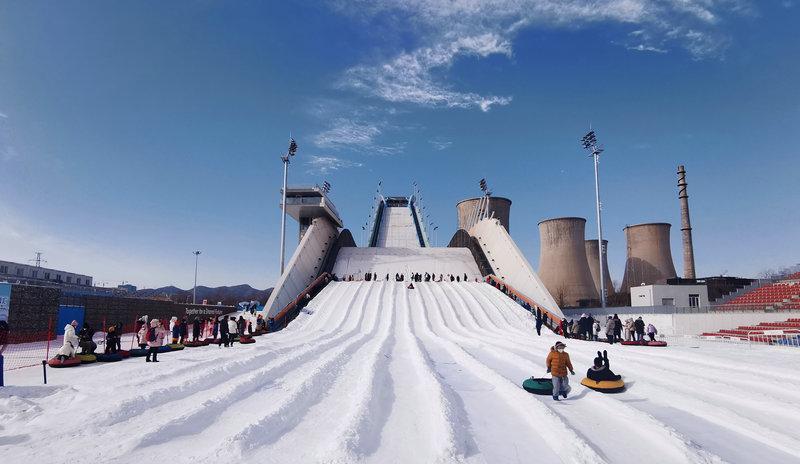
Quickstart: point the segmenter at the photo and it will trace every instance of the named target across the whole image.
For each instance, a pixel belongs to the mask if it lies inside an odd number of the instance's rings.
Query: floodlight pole
[[[591,151],[591,156],[593,157],[595,182],[596,206],[596,211],[598,238],[599,283],[600,296],[602,309],[606,307],[606,290],[604,282],[604,261],[605,251],[603,245],[601,210],[599,175],[599,157],[603,149],[597,146],[596,136],[593,130],[589,131],[582,140],[584,148]]]
[[[192,253],[194,254],[196,258],[195,269],[194,281],[193,294],[193,304],[196,304],[196,296],[197,282],[198,266],[199,256],[201,253],[201,251],[197,250]]]
[[[280,274],[283,275],[284,271],[285,253],[285,237],[286,207],[287,190],[288,168],[290,161],[290,157],[296,155],[297,145],[291,136],[288,150],[286,154],[281,156],[284,168],[283,177],[282,199],[281,206],[282,213],[281,218],[280,270]]]

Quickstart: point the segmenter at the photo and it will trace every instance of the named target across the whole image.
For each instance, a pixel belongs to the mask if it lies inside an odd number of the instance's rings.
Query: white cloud
[[[635,28],[630,37],[640,39],[623,45],[633,51],[664,53],[675,44],[684,48],[696,59],[720,56],[729,42],[721,26],[728,15],[745,14],[751,10],[749,0],[386,0],[379,2],[368,0],[334,0],[339,10],[367,21],[383,16],[395,23],[405,18],[420,41],[414,48],[392,55],[389,59],[355,66],[345,72],[340,85],[389,102],[408,103],[429,107],[452,108],[478,108],[483,111],[511,103],[511,96],[496,96],[486,92],[455,89],[447,83],[447,70],[458,60],[466,57],[483,58],[492,55],[512,56],[512,42],[518,30],[531,27],[553,27],[576,28],[592,23],[614,23]]]
[[[334,156],[325,156],[311,155],[306,163],[309,167],[308,172],[322,174],[327,174],[330,172],[345,168],[362,167],[363,163],[351,161]]]
[[[429,140],[429,142],[433,147],[435,149],[439,151],[445,150],[451,146],[452,146],[453,142],[449,140],[439,139],[431,139],[433,140]]]
[[[314,144],[321,148],[338,148],[355,145],[360,146],[369,146],[373,144],[375,137],[381,134],[381,129],[374,124],[362,123],[345,118],[337,118],[333,123],[331,128],[320,133],[314,137]]]
[[[8,120],[8,116],[0,111],[0,161],[9,161],[20,156],[14,145],[12,133]]]

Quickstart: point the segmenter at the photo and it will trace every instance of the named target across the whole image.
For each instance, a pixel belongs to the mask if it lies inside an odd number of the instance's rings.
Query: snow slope
[[[571,378],[573,393],[565,402],[532,395],[519,388],[524,377],[544,375],[544,358],[557,337],[549,333],[537,338],[530,315],[489,285],[474,283],[418,283],[414,291],[394,282],[335,282],[326,287],[285,331],[258,338],[257,344],[230,348],[205,347],[164,354],[159,364],[147,364],[140,360],[49,371],[51,385],[39,386],[41,369],[12,370],[0,395],[0,454],[4,462],[91,463],[103,462],[140,463],[152,460],[207,463],[229,460],[260,463],[315,462],[433,463],[438,462],[573,462],[598,463],[800,462],[800,353],[778,349],[661,347],[657,348],[611,346],[589,342],[567,341],[577,375]],[[613,370],[624,375],[630,390],[619,395],[603,395],[578,385],[596,350],[608,348]]]

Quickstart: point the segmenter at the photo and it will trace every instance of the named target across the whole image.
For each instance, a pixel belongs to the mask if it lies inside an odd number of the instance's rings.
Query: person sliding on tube
[[[553,393],[553,399],[559,401],[558,394],[566,398],[571,389],[567,375],[568,369],[571,376],[575,374],[569,355],[564,351],[566,346],[563,342],[557,342],[548,355],[546,360],[547,370],[552,375]]]
[[[598,355],[594,360],[594,365],[587,370],[586,377],[596,382],[605,381],[616,381],[621,379],[621,375],[616,375],[610,370],[608,357],[607,355],[607,351],[604,350],[602,354],[598,351]]]

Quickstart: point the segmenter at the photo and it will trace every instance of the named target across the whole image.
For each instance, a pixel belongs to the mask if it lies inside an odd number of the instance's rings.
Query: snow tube
[[[172,351],[178,351],[184,349],[184,345],[180,344],[170,344],[166,346],[169,346]]]
[[[604,393],[616,393],[624,391],[625,385],[622,380],[612,381],[601,381],[597,382],[588,378],[584,378],[580,384],[596,391]]]
[[[211,343],[211,339],[210,339],[207,338],[200,341],[201,342],[203,346],[207,346]]]
[[[47,364],[51,367],[56,368],[72,367],[77,366],[81,364],[81,360],[76,357],[72,357],[62,361],[57,358],[53,358],[49,360]]]
[[[621,341],[620,343],[623,345],[629,345],[627,346],[634,345],[643,345],[643,342],[637,341]]]
[[[172,347],[171,349],[169,345],[163,345],[165,346],[160,346],[158,350],[158,353],[163,353],[172,351]]]
[[[551,378],[528,378],[522,383],[522,387],[527,391],[534,394],[541,395],[552,395],[553,390],[553,386]]]
[[[212,339],[206,339],[209,340],[209,344],[219,344],[221,343],[221,339],[219,338],[216,338]]]
[[[239,343],[244,344],[250,344],[255,343],[255,340],[251,337],[243,336],[239,338]]]
[[[204,346],[203,342],[199,341],[185,341],[183,345],[183,346],[188,347],[195,347]]]
[[[117,353],[110,353],[106,354],[100,354],[96,355],[96,360],[99,362],[114,362],[121,361],[123,358],[121,354]]]
[[[82,364],[86,364],[93,363],[97,361],[97,359],[96,355],[92,354],[80,354],[76,356],[79,360],[80,360]]]
[[[133,349],[129,351],[130,358],[131,357],[142,357],[147,355],[148,351],[148,349],[144,349],[138,348],[137,349]]]
[[[130,351],[126,350],[118,350],[117,353],[124,359],[128,358],[131,356]]]
[[[264,335],[266,332],[262,330],[257,330],[252,333],[252,337]]]
[[[651,342],[646,342],[646,346],[660,347],[664,347],[667,346],[667,342],[661,341],[649,341]]]

